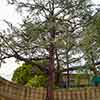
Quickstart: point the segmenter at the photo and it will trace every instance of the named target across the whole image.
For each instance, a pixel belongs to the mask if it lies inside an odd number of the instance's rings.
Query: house
[[[87,86],[91,84],[90,82],[91,78],[90,80],[90,75],[86,74],[74,74],[70,73],[69,76],[69,86],[72,87],[76,87],[77,86],[78,87],[83,86]],[[68,74],[67,73],[63,73],[61,81],[63,83],[62,88],[63,86],[64,84],[64,87],[68,87]]]

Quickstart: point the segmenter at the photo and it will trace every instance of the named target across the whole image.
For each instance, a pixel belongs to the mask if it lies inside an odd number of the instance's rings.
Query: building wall
[[[80,85],[87,85],[91,82],[89,82],[90,80],[88,79],[90,79],[89,75],[81,74],[71,74],[69,75],[70,79],[70,84],[77,85],[75,86]],[[67,84],[67,74],[64,74],[63,76],[63,80],[66,81]]]
[[[8,82],[10,81],[5,80],[2,78],[0,78],[0,100],[46,100],[46,89],[42,88],[36,89],[38,88],[33,88],[21,86],[22,85],[17,85],[14,83]],[[72,89],[60,89],[54,90],[54,100],[100,100],[100,87],[91,87],[89,88]]]

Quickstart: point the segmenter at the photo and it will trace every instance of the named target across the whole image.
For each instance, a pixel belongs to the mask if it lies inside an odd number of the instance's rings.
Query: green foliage
[[[26,85],[28,86],[37,87],[45,87],[47,82],[47,77],[43,75],[36,75],[28,81]]]
[[[26,37],[27,35],[31,42],[32,42],[38,39],[40,34],[43,32],[44,32],[45,28],[43,25],[39,25],[38,23],[34,23],[34,24],[30,21],[28,19],[24,21],[27,21],[23,23],[25,24],[22,25],[22,31],[24,31],[26,35]]]
[[[13,76],[12,80],[19,84],[30,86],[34,87],[38,87],[43,86],[44,87],[46,85],[47,77],[42,71],[41,72],[39,68],[36,67],[38,66],[33,66],[30,64],[23,64],[23,65],[16,69],[13,75]],[[43,64],[43,61],[39,61],[41,62],[37,61],[38,64]],[[44,66],[46,62],[47,61],[44,61]]]
[[[83,38],[82,36],[82,41],[79,43],[82,45],[79,47],[83,49],[81,49],[85,56],[84,57],[87,65],[89,65],[91,66],[86,69],[89,69],[94,66],[92,66],[93,64],[93,60],[94,62],[99,60],[97,59],[100,59],[100,48],[99,50],[100,46],[100,13],[96,13],[95,16],[92,17],[92,19],[86,28],[85,27]]]
[[[23,65],[16,69],[13,75],[13,76],[12,80],[16,82],[16,83],[25,84],[29,79],[33,77],[33,74],[31,73],[32,71],[31,72],[32,67],[31,64],[26,64],[28,65],[24,64]]]

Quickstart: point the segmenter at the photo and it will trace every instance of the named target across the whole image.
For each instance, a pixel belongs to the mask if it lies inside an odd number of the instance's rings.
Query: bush
[[[28,81],[26,85],[28,86],[35,87],[46,87],[47,83],[47,77],[42,75],[37,76],[39,75],[35,75],[33,78]]]

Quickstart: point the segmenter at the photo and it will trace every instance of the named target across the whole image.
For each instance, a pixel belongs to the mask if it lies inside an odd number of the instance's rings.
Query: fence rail
[[[2,78],[0,78],[0,100],[46,100],[46,89],[42,88],[34,88],[26,87],[19,85],[15,85],[17,84],[8,81]],[[88,87],[88,88],[72,89],[58,89],[54,90],[54,100],[100,100],[100,87]]]

